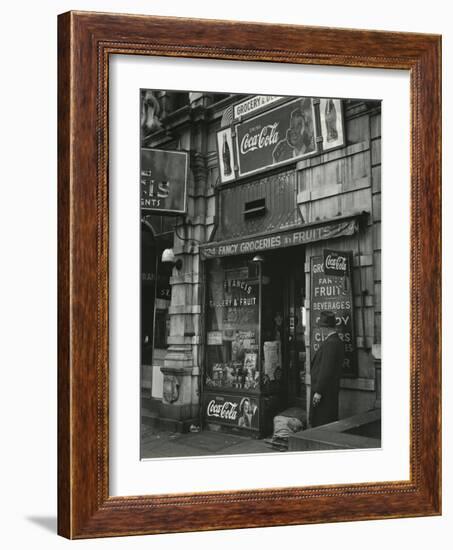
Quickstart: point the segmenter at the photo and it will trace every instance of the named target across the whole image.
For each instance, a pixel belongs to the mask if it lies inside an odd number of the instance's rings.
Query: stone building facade
[[[142,118],[142,148],[187,151],[189,159],[186,215],[164,216],[142,210],[142,419],[166,429],[185,431],[193,424],[212,428],[235,429],[255,437],[269,434],[273,415],[292,405],[308,410],[310,398],[310,360],[322,337],[314,322],[320,308],[338,305],[327,298],[338,287],[345,309],[336,312],[350,351],[350,363],[341,382],[340,419],[380,406],[381,283],[380,268],[380,175],[380,103],[346,99],[336,103],[342,136],[336,147],[324,147],[328,107],[317,98],[309,99],[313,114],[311,150],[281,161],[274,155],[271,166],[257,157],[257,168],[249,166],[241,131],[250,133],[273,116],[278,123],[295,98],[275,98],[263,101],[260,97],[202,93],[152,92],[151,112]],[[316,277],[313,270],[326,259],[326,251],[346,259],[347,269],[342,276]],[[178,263],[171,267],[162,263],[162,253],[171,247]],[[229,142],[231,167],[225,168],[225,141]],[[240,425],[237,418],[253,417],[257,420]],[[297,126],[292,113],[289,131]],[[232,132],[224,139],[222,131]]]

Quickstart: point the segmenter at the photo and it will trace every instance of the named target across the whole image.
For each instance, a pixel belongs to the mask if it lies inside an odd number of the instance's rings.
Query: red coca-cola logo
[[[338,271],[342,271],[346,272],[347,268],[347,261],[346,257],[342,256],[333,256],[329,254],[329,255],[326,256],[325,263],[326,268]]]
[[[239,404],[228,401],[222,403],[218,403],[214,400],[212,400],[208,403],[207,410],[207,416],[212,417],[233,421],[237,419],[238,410],[237,409]]]

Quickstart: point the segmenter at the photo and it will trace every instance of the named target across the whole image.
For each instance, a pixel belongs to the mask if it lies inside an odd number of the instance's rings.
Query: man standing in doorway
[[[311,427],[323,425],[338,420],[339,398],[340,381],[345,352],[343,343],[336,330],[336,318],[334,313],[330,311],[321,311],[318,327],[324,327],[330,330],[314,356],[311,365],[311,387],[312,397],[310,411],[310,421]]]

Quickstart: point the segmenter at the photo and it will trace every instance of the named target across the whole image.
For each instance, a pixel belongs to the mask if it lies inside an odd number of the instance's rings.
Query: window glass
[[[233,258],[215,259],[207,264],[207,306],[205,386],[233,390],[258,391],[260,382],[259,353],[259,280],[256,271],[245,258]]]

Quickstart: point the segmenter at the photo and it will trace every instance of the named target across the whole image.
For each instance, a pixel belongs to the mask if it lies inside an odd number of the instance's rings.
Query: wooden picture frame
[[[441,320],[440,315],[441,293],[441,117],[441,38],[435,35],[217,21],[97,13],[71,12],[59,16],[58,191],[59,270],[58,421],[58,533],[69,538],[80,538],[298,524],[436,515],[441,514]],[[260,61],[405,70],[410,72],[411,118],[411,143],[410,406],[410,481],[400,481],[276,489],[123,497],[109,496],[109,389],[108,182],[108,116],[109,56],[114,54]],[[247,514],[243,513],[244,501],[249,506]]]

